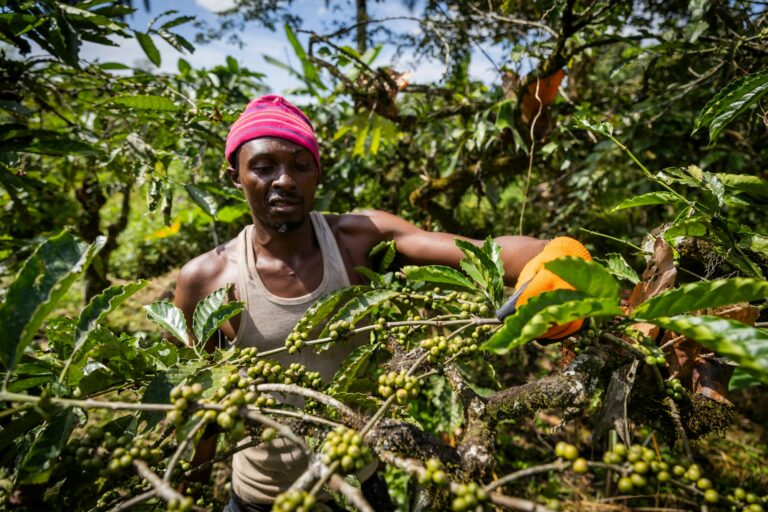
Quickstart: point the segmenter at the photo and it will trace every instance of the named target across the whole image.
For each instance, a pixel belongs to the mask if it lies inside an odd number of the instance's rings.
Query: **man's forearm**
[[[504,263],[505,273],[504,279],[507,286],[514,286],[518,277],[520,272],[527,262],[540,253],[549,240],[543,240],[525,236],[520,236],[508,235],[495,238],[495,241],[502,247],[502,259]]]

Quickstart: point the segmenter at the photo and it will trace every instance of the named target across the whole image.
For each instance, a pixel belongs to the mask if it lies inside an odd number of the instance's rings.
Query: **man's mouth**
[[[268,199],[267,205],[272,208],[289,208],[300,205],[304,202],[300,198],[287,196],[273,196]]]

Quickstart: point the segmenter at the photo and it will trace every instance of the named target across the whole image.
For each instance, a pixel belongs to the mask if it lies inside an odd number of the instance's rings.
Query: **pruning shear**
[[[496,310],[495,315],[499,321],[504,322],[504,319],[512,314],[516,311],[516,304],[519,298],[528,286],[532,280],[532,279],[526,282],[516,290],[502,306]]]

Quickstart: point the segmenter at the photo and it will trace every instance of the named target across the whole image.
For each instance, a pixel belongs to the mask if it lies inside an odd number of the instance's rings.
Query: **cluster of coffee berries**
[[[681,401],[685,393],[685,389],[679,379],[673,378],[665,381],[665,392],[667,396],[672,397],[676,401]]]
[[[460,336],[456,336],[449,340],[444,336],[440,335],[422,340],[420,346],[429,352],[428,360],[433,363],[438,361],[443,357],[451,357],[457,355],[470,354],[479,351],[479,345],[471,337],[465,338]]]
[[[417,397],[420,391],[420,385],[419,380],[415,377],[406,375],[406,370],[398,372],[388,372],[379,376],[378,381],[378,392],[382,397],[387,398],[394,393],[398,403],[402,405],[407,403],[411,399]]]
[[[179,385],[172,389],[170,395],[170,400],[175,408],[167,413],[167,417],[168,421],[176,425],[180,425],[183,421],[185,417],[185,413],[188,409],[191,402],[196,401],[202,394],[204,389],[201,383],[194,383],[190,385]]]
[[[314,389],[319,389],[323,384],[319,372],[307,371],[305,367],[298,363],[292,363],[283,375],[283,382],[287,384],[293,383]]]
[[[272,510],[274,512],[308,512],[312,510],[316,502],[315,498],[306,492],[301,490],[289,490],[277,496],[273,505]]]
[[[259,358],[257,349],[254,347],[248,347],[239,349],[239,363],[244,366],[255,364]]]
[[[729,501],[739,503],[742,507],[741,512],[764,512],[764,507],[762,503],[768,502],[768,495],[759,498],[755,493],[745,491],[742,487],[737,487],[728,495]]]
[[[306,345],[306,341],[309,339],[309,335],[306,331],[302,332],[294,330],[294,331],[290,333],[286,339],[285,344],[289,354],[294,354],[301,350]]]
[[[404,325],[400,326],[394,326],[389,328],[388,331],[399,344],[403,345],[410,339],[412,339],[427,328],[427,325],[417,325],[413,326]],[[408,321],[417,321],[421,319],[418,315],[416,316],[410,316],[405,319]]]
[[[555,447],[555,454],[556,456],[572,462],[571,469],[578,474],[583,474],[587,472],[589,468],[589,462],[584,458],[579,456],[578,449],[573,445],[560,440]]]
[[[452,510],[458,512],[473,509],[483,502],[487,501],[489,497],[487,491],[476,483],[474,482],[469,482],[469,483],[457,485],[453,491],[456,496],[452,502]]]
[[[474,302],[465,302],[460,305],[460,313],[467,313],[461,317],[466,317],[470,314],[484,316],[489,314],[489,307],[485,304]]]
[[[333,340],[341,340],[345,339],[349,336],[352,326],[349,321],[341,320],[328,325],[328,336]]]
[[[435,458],[429,458],[426,462],[424,471],[418,474],[418,482],[422,485],[429,485],[446,486],[449,482],[448,474],[443,471],[441,462]]]
[[[190,496],[184,496],[180,498],[173,498],[167,502],[167,510],[170,511],[186,512],[192,509],[194,502],[193,498]]]
[[[185,485],[184,492],[187,495],[195,499],[194,504],[200,507],[208,509],[214,508],[212,505],[215,499],[213,486],[211,485],[200,482],[187,481]]]
[[[139,459],[151,464],[162,459],[163,455],[162,451],[158,448],[152,448],[144,443],[143,439],[139,437],[131,438],[125,435],[116,438],[111,435],[105,435],[103,447],[107,450],[114,445],[114,449],[111,452],[111,457],[104,471],[104,475],[114,475],[132,466],[135,459]]]
[[[343,426],[339,426],[328,434],[322,448],[325,464],[330,464],[339,460],[342,471],[346,473],[361,470],[374,459],[370,450],[363,440],[361,435],[354,430]]]
[[[639,347],[641,351],[645,354],[645,363],[650,366],[656,365],[661,366],[666,366],[667,362],[664,353],[660,347],[656,346],[647,346],[642,343]]]

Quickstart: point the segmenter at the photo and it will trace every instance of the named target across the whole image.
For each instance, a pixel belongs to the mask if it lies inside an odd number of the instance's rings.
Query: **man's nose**
[[[287,165],[278,165],[277,175],[273,181],[273,186],[279,188],[291,188],[295,187],[295,181],[290,173]]]

